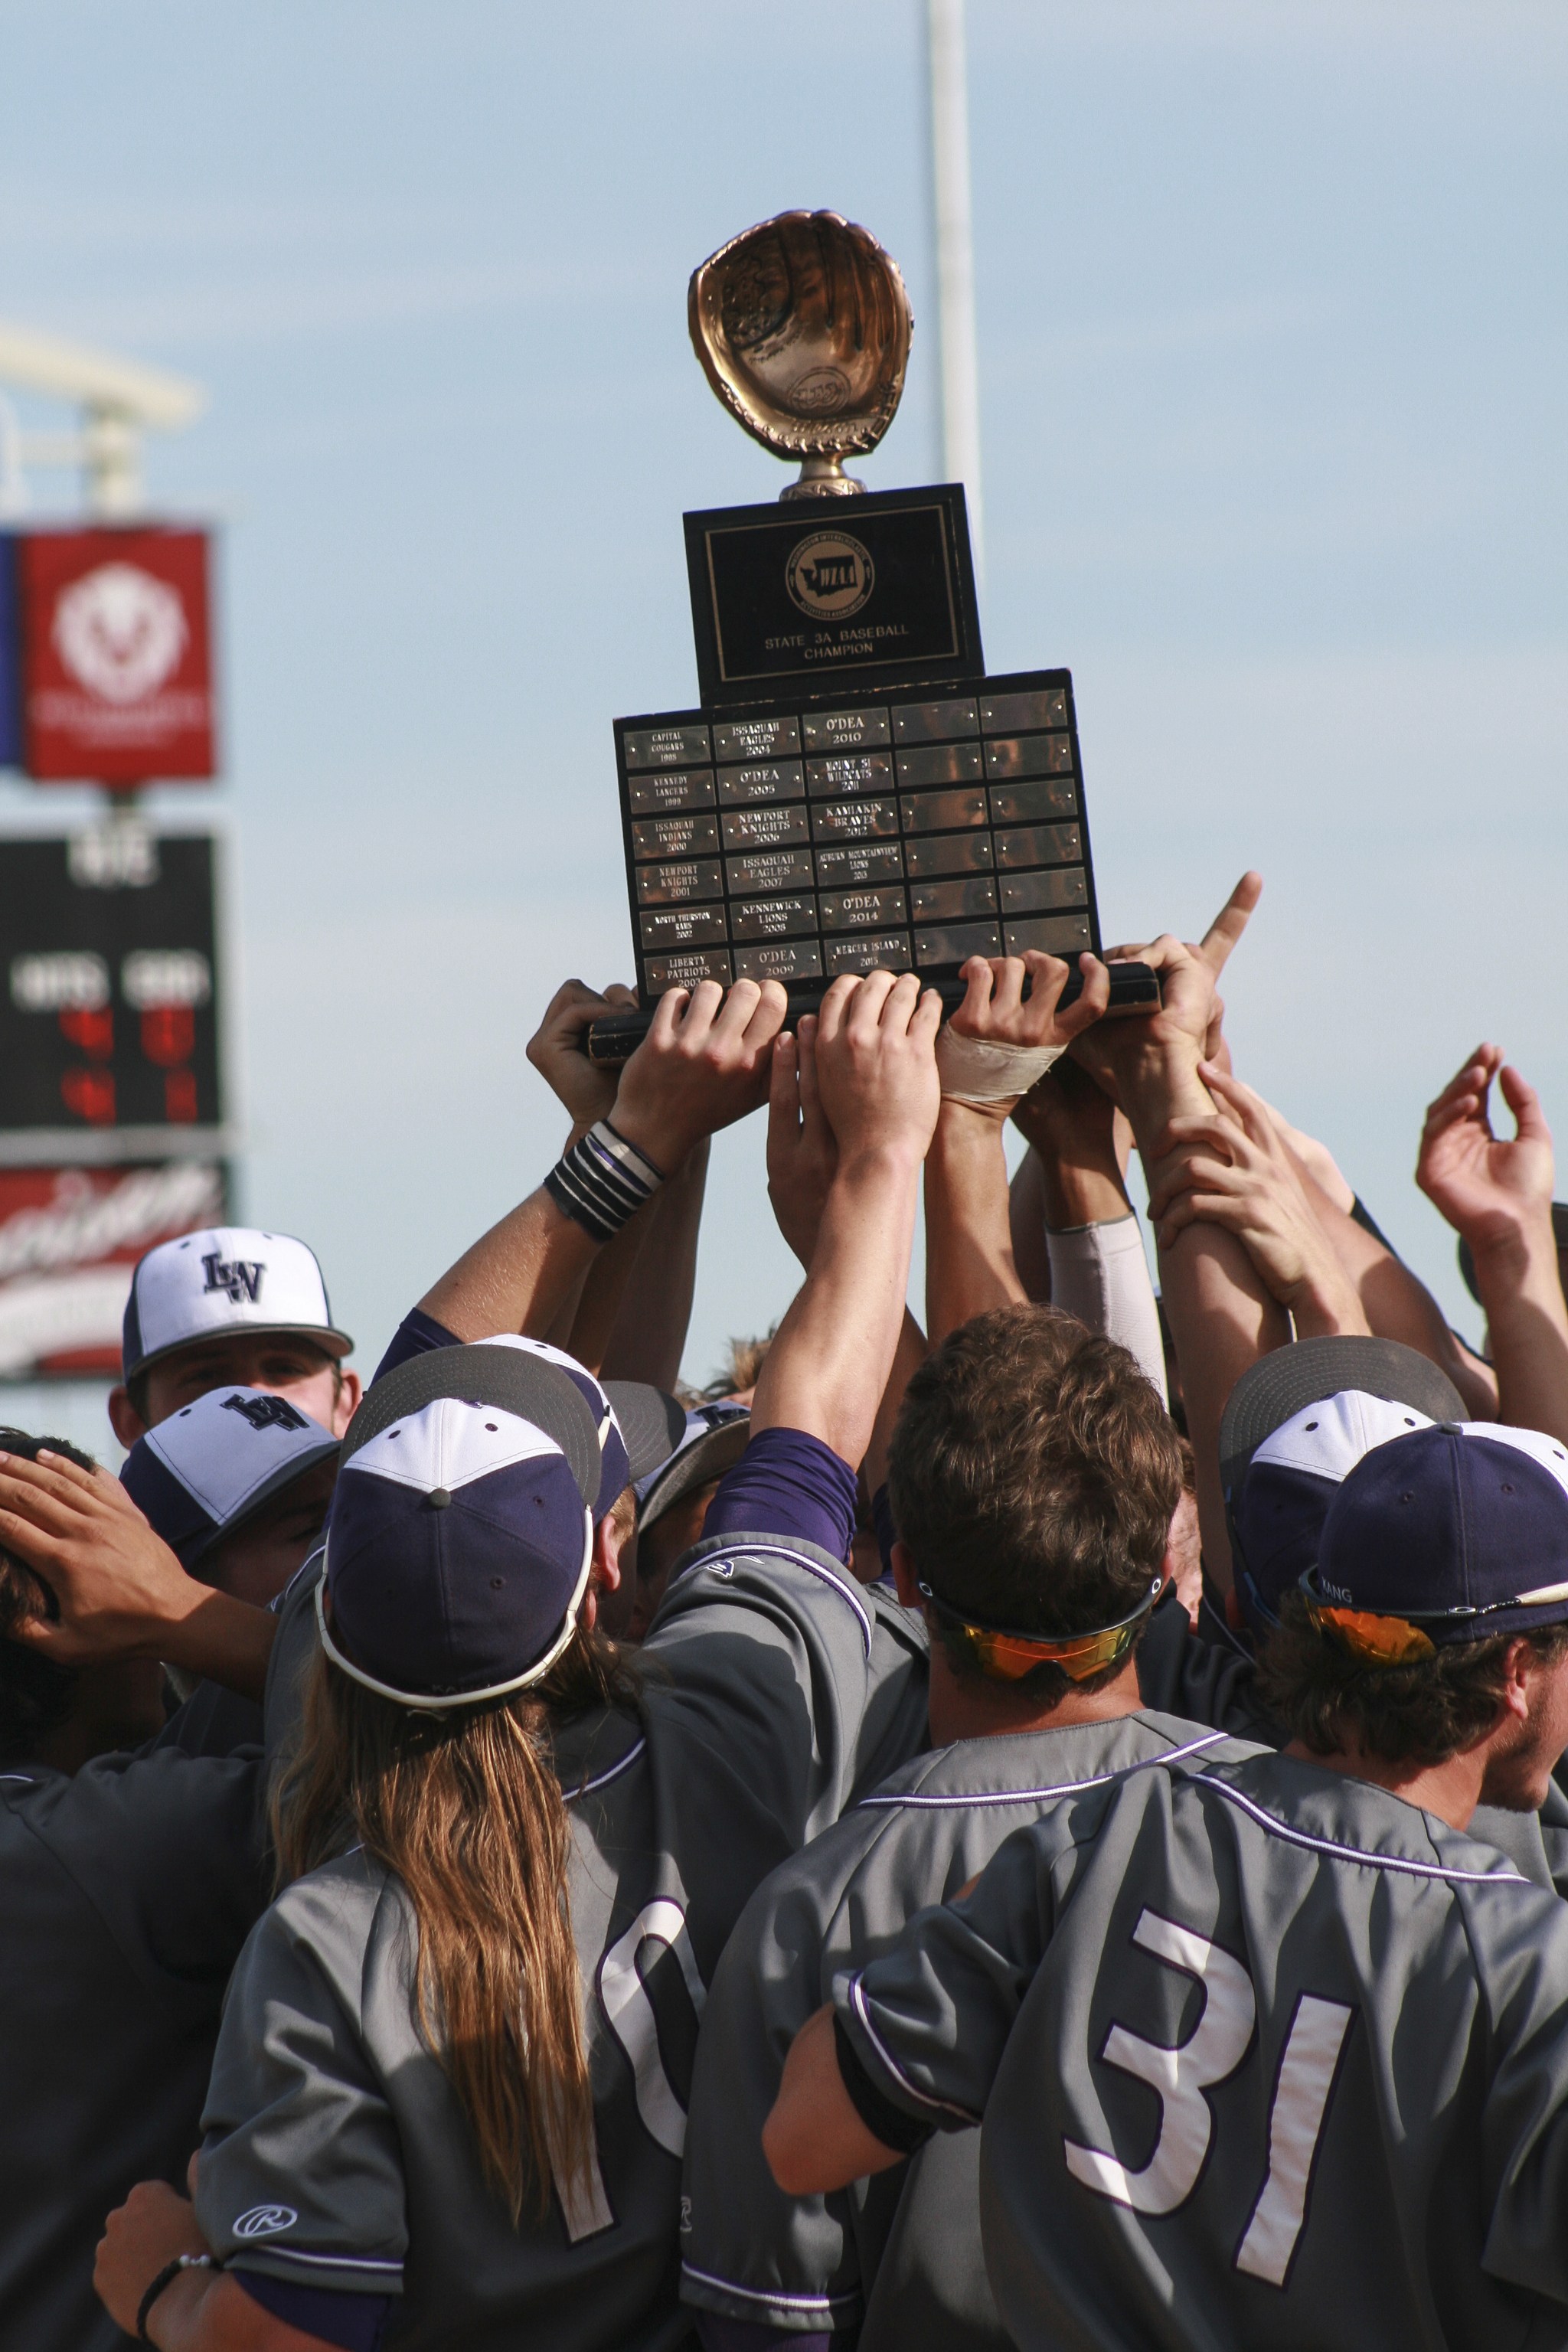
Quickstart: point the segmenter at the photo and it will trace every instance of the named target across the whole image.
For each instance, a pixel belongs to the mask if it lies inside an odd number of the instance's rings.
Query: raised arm
[[[1197,1220],[1219,1226],[1238,1237],[1273,1298],[1290,1314],[1297,1338],[1369,1332],[1360,1296],[1328,1238],[1265,1102],[1214,1062],[1201,1061],[1198,1075],[1221,1108],[1210,1117],[1179,1116],[1166,1129],[1174,1149],[1149,1209],[1163,1249]]]
[[[1356,1194],[1325,1144],[1289,1122],[1277,1106],[1256,1097],[1267,1113],[1323,1234],[1359,1297],[1371,1333],[1407,1344],[1436,1363],[1458,1389],[1474,1418],[1496,1418],[1497,1382],[1489,1366],[1473,1355],[1452,1330],[1436,1297],[1364,1217]]]
[[[706,981],[693,993],[674,990],[660,998],[648,1034],[621,1073],[606,1134],[597,1123],[582,1131],[551,1177],[465,1253],[420,1300],[422,1310],[466,1342],[509,1330],[543,1336],[595,1257],[702,1139],[755,1108],[765,1095],[771,1046],[784,1018],[786,998],[776,983],[737,982],[726,992]]]
[[[933,1047],[942,1005],[933,992],[922,995],[913,976],[874,972],[860,980],[840,979],[829,988],[816,1024],[814,1066],[816,1096],[837,1150],[806,1280],[783,1320],[759,1376],[752,1410],[752,1436],[776,1426],[816,1435],[852,1468],[866,1454],[903,1323],[919,1172],[938,1113],[939,1089]]]
[[[1247,1365],[1289,1339],[1288,1321],[1237,1237],[1215,1224],[1193,1223],[1160,1249],[1162,1291],[1179,1363],[1194,1457],[1205,1559],[1221,1587],[1229,1585],[1229,1550],[1219,1478],[1218,1432],[1225,1399]],[[1209,1045],[1218,972],[1239,934],[1261,885],[1246,876],[1200,946],[1185,945],[1168,934],[1136,953],[1161,971],[1164,1002],[1160,1012],[1138,1019],[1100,1023],[1075,1045],[1074,1053],[1127,1112],[1153,1194],[1160,1189],[1174,1149],[1170,1122],[1180,1117],[1209,1118],[1216,1108],[1197,1069]]]
[[[1416,1181],[1456,1231],[1469,1244],[1488,1326],[1498,1389],[1498,1419],[1568,1440],[1568,1310],[1560,1276],[1552,1215],[1554,1167],[1552,1140],[1536,1093],[1493,1045],[1482,1045],[1426,1113]],[[1516,1126],[1512,1139],[1494,1135],[1487,1104],[1494,1077]]]
[[[1031,1142],[1025,1168],[1039,1171],[1031,1202],[1038,1223],[1033,1247],[1047,1257],[1047,1276],[1042,1289],[1023,1277],[1030,1296],[1042,1296],[1130,1349],[1163,1401],[1168,1402],[1162,1332],[1140,1224],[1125,1187],[1125,1166],[1133,1139],[1127,1119],[1081,1067],[1069,1058],[1058,1063],[1016,1106],[1013,1121]],[[1019,1229],[1025,1205],[1016,1184],[1013,1206],[1014,1253],[1023,1276]]]
[[[709,1147],[703,1137],[614,1241],[605,1245],[558,1313],[548,1336],[592,1370],[607,1379],[644,1381],[671,1390],[678,1381],[692,1301]],[[591,1062],[584,1047],[586,1025],[605,1011],[636,1010],[637,1000],[631,990],[615,984],[597,996],[575,981],[559,989],[527,1050],[529,1058],[563,1105],[572,1121],[567,1149],[578,1144],[597,1118],[613,1120],[619,1071]]]
[[[1030,1087],[1102,1013],[1109,997],[1109,974],[1093,956],[1080,958],[1086,985],[1074,1005],[1058,1009],[1070,968],[1062,961],[1031,950],[1022,958],[971,959],[963,969],[968,992],[939,1040],[938,1063],[942,1083],[942,1107],[926,1169],[927,1322],[933,1346],[959,1325],[995,1307],[1022,1301],[1026,1295],[1014,1262],[1004,1141],[1006,1122]]]
[[[614,1321],[593,1368],[606,1379],[646,1381],[672,1391],[679,1381],[694,1298],[699,1244],[710,1156],[708,1138],[701,1139],[637,1222],[642,1227],[636,1259],[615,1308]],[[570,1350],[584,1363],[590,1360],[574,1343]]]
[[[769,1195],[782,1234],[809,1274],[829,1189],[837,1165],[837,1143],[822,1108],[816,1066],[816,1015],[802,1014],[794,1034],[784,1033],[775,1042],[771,1093],[767,1157]],[[885,1479],[888,1445],[908,1381],[927,1353],[926,1337],[907,1307],[862,1467],[867,1490],[873,1496]]]

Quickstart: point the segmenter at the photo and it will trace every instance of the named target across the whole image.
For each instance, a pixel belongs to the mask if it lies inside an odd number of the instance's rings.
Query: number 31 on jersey
[[[1131,2171],[1114,2156],[1064,2137],[1065,2158],[1071,2177],[1097,2194],[1149,2217],[1172,2215],[1192,2196],[1202,2174],[1215,2125],[1206,2092],[1236,2073],[1250,2047],[1256,2021],[1256,1995],[1247,1971],[1232,1955],[1194,1932],[1144,1908],[1131,1935],[1137,1946],[1198,1980],[1205,1998],[1194,2032],[1176,2049],[1154,2043],[1118,2023],[1111,2026],[1100,2054],[1104,2062],[1143,2081],[1161,2099],[1161,2121],[1153,2150],[1142,2168]],[[1233,2259],[1237,2271],[1283,2287],[1304,2223],[1313,2164],[1353,2010],[1340,2002],[1304,1992],[1298,1999],[1285,2043],[1268,2119],[1267,2169]]]

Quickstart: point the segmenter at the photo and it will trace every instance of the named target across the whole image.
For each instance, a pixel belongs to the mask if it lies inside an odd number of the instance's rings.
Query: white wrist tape
[[[937,1034],[936,1056],[942,1097],[971,1106],[984,1107],[1025,1095],[1066,1051],[1065,1045],[1032,1046],[979,1040],[955,1033],[945,1022]]]

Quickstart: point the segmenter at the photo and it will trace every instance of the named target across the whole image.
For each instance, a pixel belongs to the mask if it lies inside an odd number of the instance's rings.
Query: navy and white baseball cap
[[[582,1387],[583,1368],[543,1349],[501,1339],[431,1350],[395,1369],[371,1389],[351,1423],[329,1520],[324,1579],[316,1594],[323,1648],[340,1668],[361,1685],[408,1708],[436,1712],[494,1699],[539,1681],[571,1642],[591,1570],[595,1507],[605,1469],[600,1423]]]
[[[1317,1559],[1323,1521],[1343,1478],[1370,1450],[1433,1423],[1414,1408],[1352,1389],[1307,1406],[1275,1431],[1258,1448],[1227,1503],[1236,1580],[1250,1620],[1259,1628],[1278,1622],[1279,1599]]]
[[[1395,1341],[1349,1334],[1303,1340],[1272,1351],[1249,1366],[1230,1392],[1221,1419],[1220,1458],[1237,1591],[1256,1631],[1277,1624],[1279,1598],[1315,1559],[1323,1518],[1343,1477],[1370,1448],[1439,1420],[1462,1419],[1464,1407],[1458,1391],[1430,1360]]]
[[[601,1475],[593,1507],[595,1523],[605,1516],[627,1485],[641,1487],[669,1460],[685,1438],[688,1415],[675,1399],[651,1384],[614,1381],[604,1383],[568,1353],[541,1340],[514,1334],[498,1334],[479,1344],[508,1348],[555,1366],[574,1383],[594,1414],[601,1454]]]
[[[1494,1423],[1447,1422],[1405,1434],[1374,1449],[1346,1475],[1324,1520],[1316,1564],[1300,1580],[1314,1623],[1366,1663],[1405,1664],[1446,1646],[1568,1621],[1568,1449],[1548,1434]]]
[[[264,1504],[317,1465],[337,1457],[341,1441],[284,1398],[251,1387],[229,1386],[210,1391],[142,1435],[132,1446],[120,1475],[128,1494],[189,1572],[215,1545]]]
[[[231,1334],[289,1334],[309,1339],[335,1358],[350,1352],[353,1342],[333,1322],[320,1265],[307,1245],[295,1238],[253,1229],[208,1228],[161,1244],[144,1255],[134,1268],[123,1321],[121,1373],[126,1381],[179,1349]]]

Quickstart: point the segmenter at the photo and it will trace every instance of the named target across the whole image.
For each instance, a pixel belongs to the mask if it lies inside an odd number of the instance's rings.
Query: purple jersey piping
[[[1470,1871],[1395,1856],[1379,1854],[1295,1830],[1223,1781],[1206,1775],[1204,1783],[1273,1834],[1290,1843],[1365,1866],[1456,1884],[1508,1883],[1529,1886],[1536,1883],[1521,1873],[1507,1868],[1489,1871]]]
[[[858,2294],[834,2297],[807,2295],[778,2291],[752,2290],[717,2274],[708,2273],[683,2260],[681,2270],[683,2276],[752,2303],[787,2308],[793,2311],[832,2314],[835,2309],[858,2307],[862,2299]]]
[[[1000,1807],[1049,1801],[1107,1784],[1142,1766],[1122,1766],[1085,1779],[1043,1788],[935,1794],[919,1792],[879,1794],[861,1799],[859,1807],[939,1809]],[[1145,1761],[1150,1764],[1173,1763],[1230,1738],[1224,1730],[1213,1730],[1192,1741]]]

